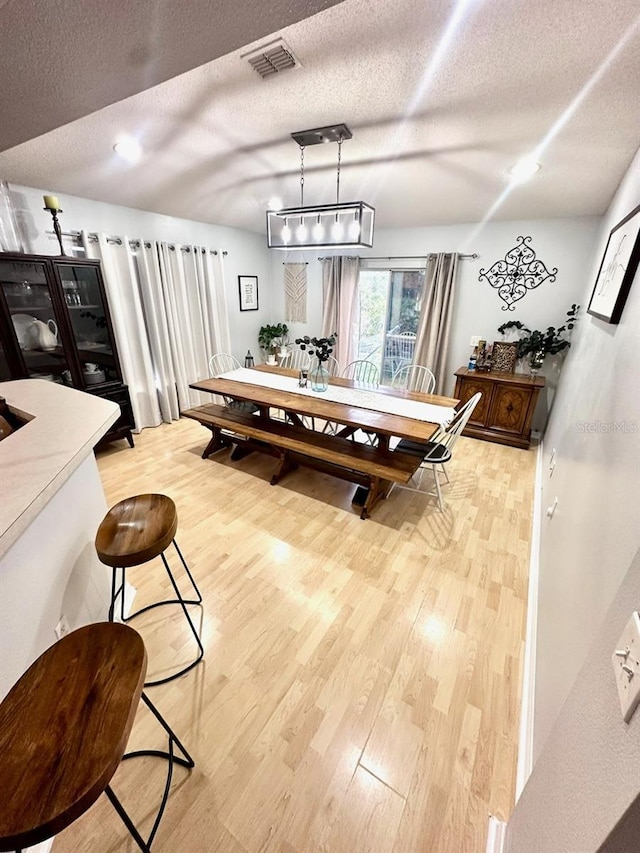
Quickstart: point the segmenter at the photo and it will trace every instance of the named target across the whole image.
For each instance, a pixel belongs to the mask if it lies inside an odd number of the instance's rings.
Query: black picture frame
[[[640,204],[611,230],[592,292],[587,312],[609,324],[619,324],[626,301],[640,261]]]
[[[259,310],[258,280],[258,276],[248,276],[238,275],[239,303],[240,311],[250,311]]]

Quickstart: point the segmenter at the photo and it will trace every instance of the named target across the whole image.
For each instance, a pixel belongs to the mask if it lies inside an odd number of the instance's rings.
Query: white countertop
[[[0,383],[0,395],[5,397],[10,408],[26,413],[32,420],[0,443],[0,558],[4,554],[29,525],[43,507],[67,480],[120,415],[119,406],[114,402],[44,380],[28,379]]]

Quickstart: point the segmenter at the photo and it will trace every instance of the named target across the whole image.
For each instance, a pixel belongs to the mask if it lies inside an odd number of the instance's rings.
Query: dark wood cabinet
[[[135,426],[128,389],[124,384],[99,261],[95,260],[10,253],[0,253],[0,381],[9,379],[42,378],[113,400],[121,406],[121,416],[104,437],[103,442],[124,438],[133,446],[132,430]]]
[[[473,437],[521,448],[529,448],[531,438],[531,423],[539,392],[545,383],[544,377],[494,372],[484,373],[461,368],[455,373],[456,381],[454,397],[464,403],[478,391],[482,393],[482,397],[466,427],[463,434]]]

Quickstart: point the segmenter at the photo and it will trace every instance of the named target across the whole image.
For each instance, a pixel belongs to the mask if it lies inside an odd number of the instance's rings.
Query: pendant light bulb
[[[339,221],[337,217],[332,226],[331,233],[333,240],[339,240],[342,238],[344,229],[343,224]]]
[[[300,224],[296,230],[296,239],[301,242],[307,241],[308,233],[308,229],[302,218]]]
[[[348,229],[348,234],[351,239],[355,241],[359,238],[360,234],[360,224],[356,217],[349,223]]]
[[[324,232],[324,228],[320,220],[320,216],[318,216],[317,221],[313,228],[312,232],[313,238],[317,241],[323,240]]]
[[[281,235],[283,242],[288,243],[291,238],[291,230],[288,224],[288,220],[285,218],[285,223],[282,229]]]

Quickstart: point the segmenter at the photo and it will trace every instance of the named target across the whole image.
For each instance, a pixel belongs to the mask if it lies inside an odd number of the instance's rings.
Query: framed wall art
[[[609,236],[587,311],[592,315],[608,323],[618,324],[640,260],[640,206],[638,206],[613,228]]]
[[[514,373],[517,356],[517,351],[518,347],[517,342],[496,341],[493,345],[492,350],[492,370],[496,372]]]
[[[239,296],[240,311],[247,311],[258,310],[259,306],[258,297],[258,276],[238,276]]]

